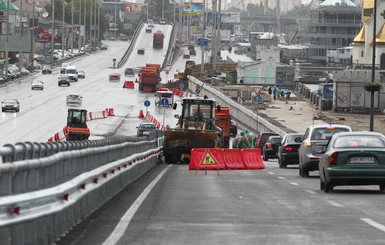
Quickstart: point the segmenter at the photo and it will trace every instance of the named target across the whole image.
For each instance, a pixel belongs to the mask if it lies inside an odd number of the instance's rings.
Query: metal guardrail
[[[145,136],[135,140],[122,142],[118,139],[115,144],[103,144],[95,143],[97,146],[73,150],[60,151],[45,157],[29,159],[0,164],[0,244],[51,244],[63,234],[106,202],[128,184],[132,182],[156,164],[161,150],[162,137],[158,137],[154,134],[149,141]]]
[[[137,27],[134,32],[133,37],[128,48],[125,53],[121,59],[118,63],[118,68],[121,68],[126,62],[129,56],[132,52],[134,46],[137,40],[137,34],[141,31],[143,27],[143,23],[141,21],[140,23]]]
[[[176,31],[177,29],[176,24],[177,26],[176,22],[174,22],[170,38],[170,42],[169,43],[168,48],[164,62],[163,68],[164,67],[171,65],[173,61],[175,48]]]

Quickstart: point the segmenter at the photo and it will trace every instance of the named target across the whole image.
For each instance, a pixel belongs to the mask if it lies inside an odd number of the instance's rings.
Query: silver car
[[[19,112],[20,108],[20,104],[18,100],[16,99],[5,99],[2,103],[2,112],[11,111]]]
[[[32,90],[37,89],[43,90],[44,88],[44,82],[40,80],[36,80],[32,82],[31,83],[31,88]]]
[[[81,106],[82,104],[82,99],[83,97],[79,94],[73,93],[68,95],[67,94],[66,101],[67,106]]]
[[[352,131],[349,125],[336,125],[313,125],[308,127],[306,131],[302,142],[298,150],[299,154],[299,175],[303,177],[309,177],[309,171],[315,171],[319,169],[319,161],[323,153],[324,149],[332,135],[339,132],[348,132]]]

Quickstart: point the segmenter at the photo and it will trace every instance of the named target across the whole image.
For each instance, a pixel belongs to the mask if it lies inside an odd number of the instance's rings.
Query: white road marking
[[[295,182],[290,182],[291,185],[298,186],[299,184]]]
[[[345,207],[343,205],[334,201],[328,201],[328,203],[335,207]]]
[[[381,224],[376,222],[369,218],[361,218],[361,220],[374,227],[384,232],[385,232],[385,226]]]
[[[153,188],[163,176],[166,172],[172,165],[170,165],[165,169],[152,181],[135,201],[132,205],[126,212],[121,219],[111,234],[103,243],[103,245],[111,245],[115,244],[120,240],[134,215]]]
[[[316,194],[318,193],[312,190],[306,190],[306,192],[308,192],[310,194]]]
[[[278,179],[282,179],[283,180],[287,178],[283,177],[278,177]]]
[[[274,175],[276,174],[273,172],[269,172],[269,174]]]

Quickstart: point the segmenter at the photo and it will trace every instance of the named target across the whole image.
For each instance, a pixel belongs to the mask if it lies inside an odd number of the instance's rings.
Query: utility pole
[[[101,43],[100,40],[100,6],[101,8],[100,4],[99,6],[100,2],[98,2],[98,20],[97,24],[98,28],[98,32],[96,33],[98,33],[97,37],[98,43],[99,48]]]
[[[86,37],[86,8],[87,4],[86,0],[84,2],[84,37],[83,48],[83,52],[85,53]]]
[[[20,30],[19,47],[19,68],[21,71],[22,65],[22,58],[23,38],[23,9],[22,11],[23,4],[23,0],[20,0],[20,11],[19,15],[20,21]]]
[[[206,0],[203,0],[203,7],[202,24],[202,30],[201,37],[202,39],[205,38],[205,31],[206,23],[205,25],[206,11]],[[202,76],[204,73],[204,69],[205,61],[204,63],[205,50],[205,46],[202,45],[201,48],[201,72]]]
[[[117,25],[116,27],[117,13],[117,2],[116,1],[118,0],[115,0],[115,4],[114,19],[114,37],[116,40],[116,33]]]
[[[71,54],[73,54],[74,38],[74,16],[73,1],[71,1]]]
[[[62,13],[63,17],[62,15],[62,23],[63,21],[62,28],[62,38],[61,42],[62,50],[62,58],[64,58],[64,44],[65,40],[64,42],[65,36],[65,0],[63,0]]]
[[[82,15],[81,17],[82,9],[82,1],[80,0],[79,3],[79,9],[78,24],[79,25],[78,30],[78,51],[80,54],[81,44],[81,34],[80,36],[81,32],[80,34],[81,23],[81,19]]]
[[[377,6],[377,0],[374,0],[373,17],[373,36],[372,63],[372,67],[371,82],[373,82],[375,81],[375,77],[376,49],[376,37],[377,29],[376,31]],[[370,120],[369,131],[371,131],[371,133],[374,129],[374,91],[371,91],[370,106]]]
[[[7,0],[7,15],[6,19],[7,23],[6,28],[6,44],[5,61],[5,75],[8,80],[8,70],[9,60],[8,62],[9,56],[9,12],[10,0]]]
[[[95,1],[94,6],[94,17],[93,21],[94,20],[93,24],[94,30],[93,38],[94,42],[94,47],[96,48],[98,46],[97,43],[97,5],[98,5],[97,1]]]
[[[93,41],[92,34],[92,20],[93,6],[92,7],[93,0],[91,0],[90,3],[90,34],[89,32],[90,38],[90,46],[93,47],[93,44],[92,39]]]
[[[181,0],[180,6],[179,21],[178,25],[179,29],[178,38],[179,43],[182,43],[182,38],[183,22],[183,17],[182,19],[183,11],[183,0]]]
[[[54,37],[55,33],[54,26],[54,14],[55,4],[55,0],[53,0],[52,3],[52,23],[51,30],[52,28],[51,33],[51,63],[53,66],[54,60],[53,56],[54,52]]]
[[[216,71],[216,38],[217,20],[217,0],[213,0],[212,5],[212,17],[213,21],[212,26],[212,50],[211,57],[213,64],[212,70],[215,71]]]

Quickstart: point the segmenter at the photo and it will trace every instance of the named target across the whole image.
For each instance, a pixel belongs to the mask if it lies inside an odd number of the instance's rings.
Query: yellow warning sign
[[[211,153],[210,151],[206,149],[206,150],[203,156],[201,161],[201,165],[218,165],[218,163],[215,158]]]

